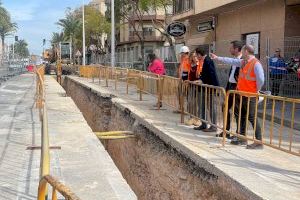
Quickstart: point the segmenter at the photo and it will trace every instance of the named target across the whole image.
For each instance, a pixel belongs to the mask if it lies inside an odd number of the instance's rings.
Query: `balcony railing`
[[[129,42],[133,42],[140,41],[139,37],[138,36],[138,35],[142,38],[144,34],[144,37],[145,41],[162,41],[163,39],[163,37],[161,36],[157,36],[154,31],[140,31],[137,33],[133,32],[129,32]]]
[[[190,10],[194,9],[194,0],[174,0],[173,3],[173,10],[174,14],[179,14],[190,11]]]

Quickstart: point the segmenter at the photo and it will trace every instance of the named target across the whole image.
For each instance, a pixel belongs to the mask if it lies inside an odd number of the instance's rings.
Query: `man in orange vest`
[[[257,106],[256,95],[262,87],[264,83],[264,71],[262,66],[260,62],[254,55],[255,51],[253,45],[245,45],[242,50],[243,55],[243,59],[238,59],[223,57],[219,57],[213,54],[211,54],[212,59],[217,60],[224,63],[236,66],[240,68],[239,76],[237,86],[237,90],[243,92],[253,93],[253,95],[249,94],[243,94],[243,96],[237,95],[236,98],[235,113],[237,124],[238,124],[240,105],[241,100],[241,115],[240,134],[245,136],[246,129],[247,109],[249,112],[248,119],[254,128],[255,126],[255,136],[256,140],[262,140],[261,129],[257,116],[255,119],[255,112]],[[246,149],[260,149],[264,146],[259,142],[254,142],[253,144],[247,145]],[[245,144],[245,140],[234,137],[231,142],[231,144]],[[249,109],[248,109],[248,97],[250,98]]]

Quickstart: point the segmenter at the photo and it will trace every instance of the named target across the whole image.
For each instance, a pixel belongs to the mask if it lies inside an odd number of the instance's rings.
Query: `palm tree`
[[[64,41],[64,36],[63,32],[60,33],[54,32],[53,31],[51,40],[52,48],[52,49],[54,57],[53,56],[54,61],[56,61],[58,57],[57,53],[58,55],[58,52],[59,44]]]
[[[59,43],[64,41],[64,36],[63,32],[59,33],[55,32],[52,33],[51,43],[54,45],[58,45]]]
[[[19,40],[19,41],[15,43],[15,53],[21,58],[25,58],[29,56],[28,44],[27,43],[25,40]]]
[[[56,23],[63,28],[63,32],[64,38],[65,40],[69,40],[71,44],[73,50],[74,48],[74,40],[76,35],[80,30],[81,26],[81,22],[80,21],[73,13],[69,12],[67,12],[66,17],[67,18],[61,19]],[[74,58],[74,50],[73,53],[72,57]]]
[[[5,50],[4,46],[5,42],[5,37],[12,34],[17,28],[17,24],[12,22],[11,19],[10,15],[6,9],[1,6],[1,1],[0,4],[0,35],[2,42],[2,61],[5,54]]]

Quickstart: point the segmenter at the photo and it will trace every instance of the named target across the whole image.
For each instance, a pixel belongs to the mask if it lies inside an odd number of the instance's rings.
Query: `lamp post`
[[[84,8],[84,0],[83,0],[82,11],[82,15],[83,25],[82,29],[83,35],[83,39],[82,37],[83,41],[83,47],[82,47],[83,49],[82,51],[83,53],[82,52],[83,56],[82,65],[85,65],[86,63],[85,47],[86,49],[85,42],[85,18],[84,14],[85,16],[84,11],[85,13]]]
[[[115,67],[115,21],[114,4],[114,0],[111,0],[111,67]]]

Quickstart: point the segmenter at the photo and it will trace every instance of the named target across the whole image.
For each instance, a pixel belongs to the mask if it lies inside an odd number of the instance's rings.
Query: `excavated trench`
[[[82,112],[87,122],[94,132],[105,131],[115,131],[126,130],[133,131],[136,137],[117,140],[109,140],[101,141],[128,183],[138,197],[138,199],[147,200],[189,200],[198,199],[209,200],[216,199],[229,200],[236,199],[240,200],[245,199],[252,199],[247,191],[223,176],[219,176],[209,172],[195,163],[189,158],[167,144],[138,120],[134,116],[129,109],[122,107],[122,108],[112,101],[115,97],[110,95],[97,93],[86,86],[80,84],[69,78],[64,79],[64,87],[67,93],[74,101]]]

